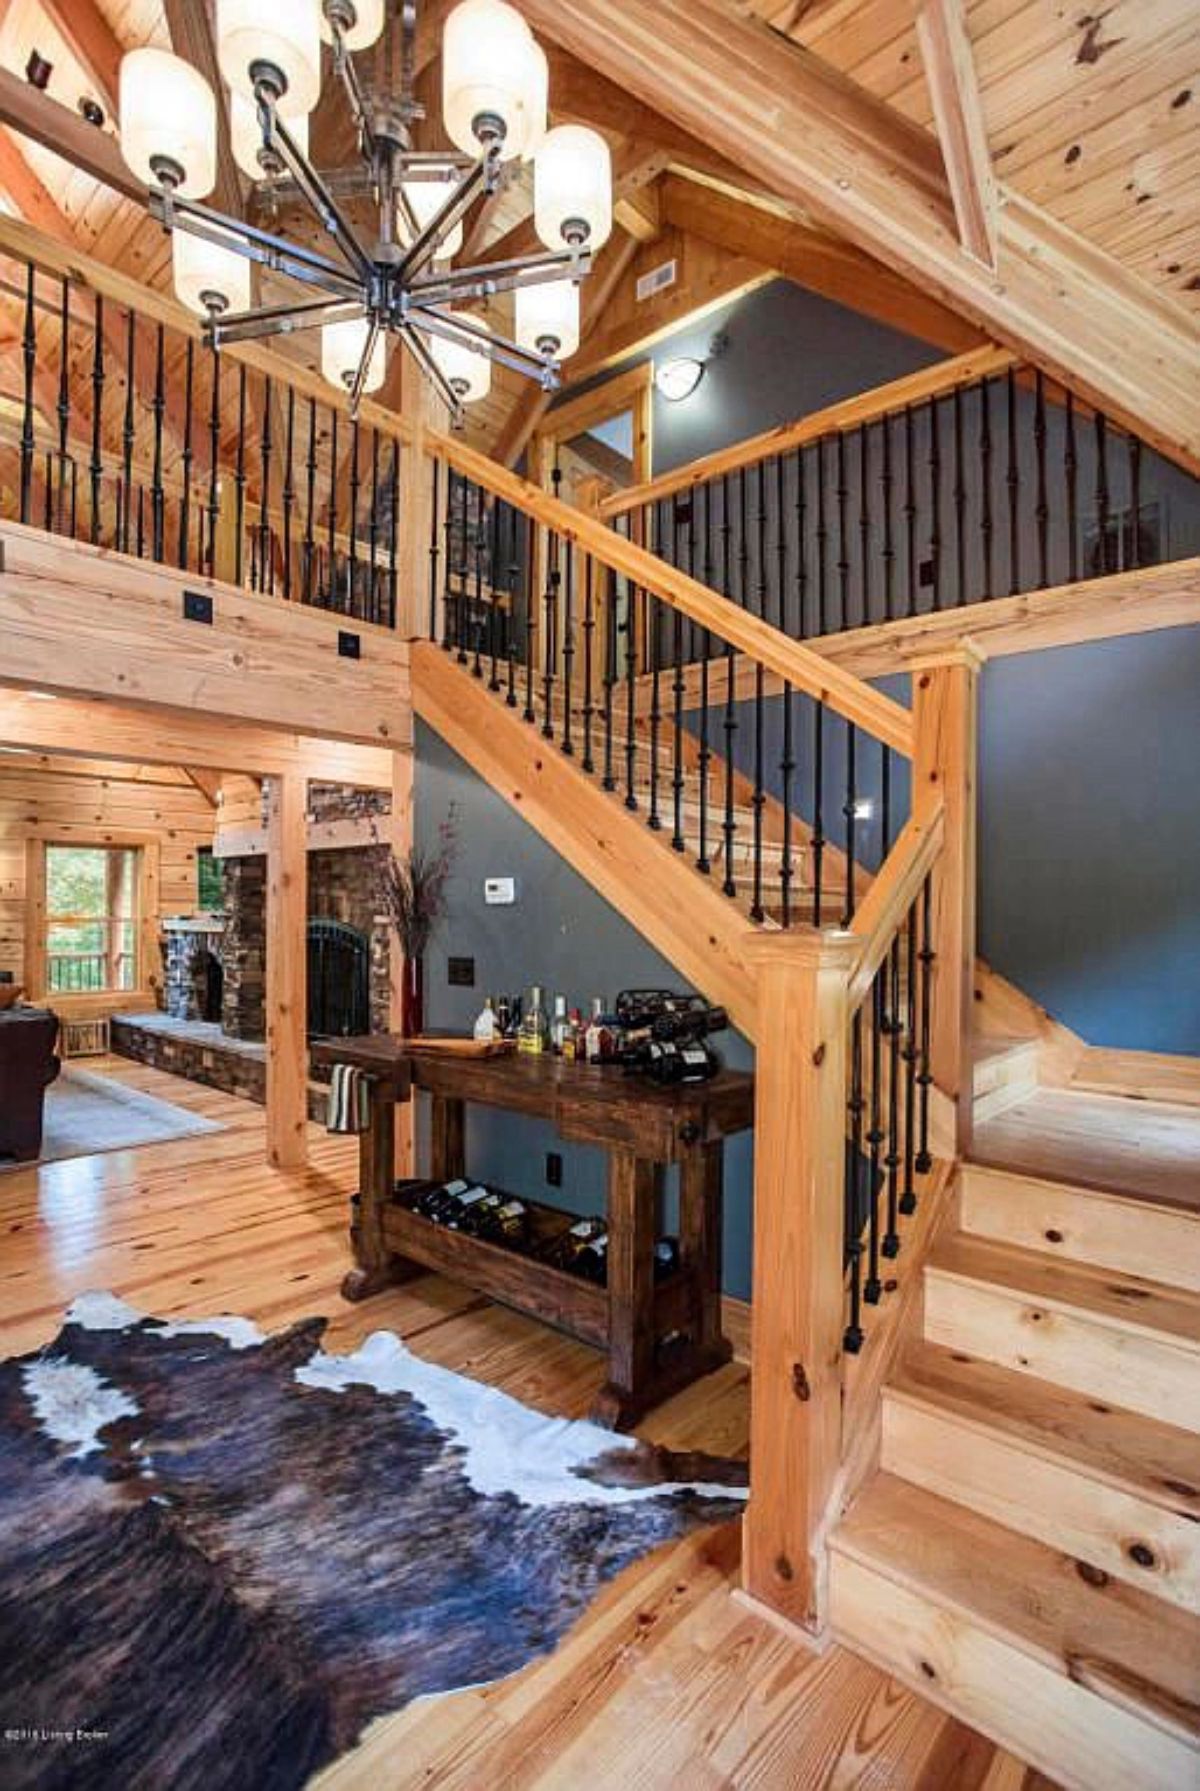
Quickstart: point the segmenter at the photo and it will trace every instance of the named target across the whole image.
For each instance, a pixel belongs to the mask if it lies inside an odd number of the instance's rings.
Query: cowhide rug
[[[419,1696],[497,1679],[552,1648],[608,1578],[658,1544],[740,1512],[746,1472],[741,1464],[659,1451],[584,1423],[547,1419],[506,1395],[419,1360],[391,1333],[376,1332],[351,1356],[326,1355],[319,1347],[326,1321],[312,1318],[270,1338],[242,1318],[158,1322],[104,1293],[77,1299],[55,1341],[36,1354],[0,1362],[0,1785],[121,1791],[283,1791],[352,1746],[368,1721]]]

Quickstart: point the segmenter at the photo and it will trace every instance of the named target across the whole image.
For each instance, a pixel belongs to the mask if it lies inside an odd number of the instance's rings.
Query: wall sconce
[[[680,357],[656,365],[654,373],[654,384],[659,393],[670,402],[678,402],[687,398],[695,391],[703,376],[706,363],[694,357]]]

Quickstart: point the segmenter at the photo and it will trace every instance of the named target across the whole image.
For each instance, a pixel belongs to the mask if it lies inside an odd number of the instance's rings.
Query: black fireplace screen
[[[346,924],[330,920],[311,920],[308,925],[307,964],[308,975],[307,1028],[309,1036],[344,1036],[367,1033],[370,1029],[369,1008],[369,941],[364,934]]]

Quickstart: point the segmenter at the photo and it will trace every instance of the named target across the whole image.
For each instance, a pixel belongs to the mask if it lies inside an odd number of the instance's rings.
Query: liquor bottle
[[[589,1281],[602,1286],[607,1283],[607,1256],[608,1234],[606,1227],[588,1240],[579,1252],[575,1260],[575,1271]]]
[[[439,1221],[452,1230],[465,1230],[468,1216],[486,1202],[489,1197],[489,1191],[484,1184],[475,1184],[456,1196]]]
[[[543,993],[540,985],[532,985],[529,1005],[523,1015],[518,1036],[518,1051],[525,1054],[540,1055],[546,1052],[549,1042],[549,1029],[543,1003]]]
[[[484,1198],[466,1208],[459,1223],[459,1228],[466,1234],[474,1236],[486,1236],[492,1217],[504,1203],[504,1196],[493,1191],[488,1191]]]
[[[479,1235],[514,1248],[524,1242],[528,1231],[529,1219],[528,1208],[519,1199],[509,1199],[481,1218]]]
[[[468,1190],[470,1185],[466,1180],[458,1179],[446,1183],[436,1184],[420,1195],[414,1205],[414,1210],[423,1216],[432,1219],[443,1211],[448,1210],[453,1201]]]
[[[474,1024],[474,1037],[476,1041],[491,1043],[499,1036],[499,1025],[491,996],[487,996],[484,1005]]]
[[[560,994],[555,996],[553,1021],[551,1027],[551,1044],[554,1054],[561,1057],[565,1055],[565,1046],[570,1024],[567,1013],[566,997]]]
[[[586,1058],[589,1063],[599,1063],[611,1059],[614,1047],[613,1033],[605,1018],[603,997],[594,997],[592,1017],[586,1032]]]
[[[575,1062],[585,1061],[586,1055],[586,1028],[579,1009],[574,1007],[571,1012],[564,1041],[562,1054],[565,1060]]]

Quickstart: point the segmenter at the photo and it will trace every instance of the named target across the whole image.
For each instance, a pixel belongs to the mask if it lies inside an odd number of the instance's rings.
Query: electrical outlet
[[[361,637],[353,631],[340,630],[338,634],[338,652],[339,656],[356,660],[361,658]]]
[[[454,986],[473,987],[475,983],[475,959],[469,956],[449,956],[448,961],[448,983]]]
[[[563,1179],[563,1160],[561,1154],[550,1150],[546,1155],[546,1184],[552,1187],[561,1188]]]
[[[209,594],[185,590],[182,601],[184,619],[195,622],[211,625],[214,619],[213,600]]]

